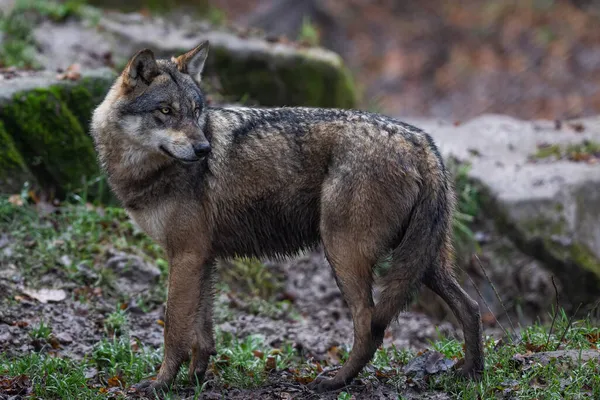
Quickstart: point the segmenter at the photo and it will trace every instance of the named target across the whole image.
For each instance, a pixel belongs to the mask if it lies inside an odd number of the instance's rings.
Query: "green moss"
[[[526,236],[530,237],[540,235],[563,235],[567,232],[566,225],[566,221],[562,215],[558,220],[552,221],[546,218],[542,217],[534,218],[520,222]]]
[[[17,149],[11,137],[6,131],[1,120],[0,122],[0,194],[11,194],[20,191],[24,182],[33,180],[21,155]]]
[[[4,124],[0,120],[0,176],[5,176],[14,170],[24,170],[26,167],[22,157],[16,148],[12,139],[5,129]]]
[[[476,181],[479,191],[482,208],[487,216],[493,219],[499,232],[509,237],[518,249],[525,254],[540,261],[553,274],[559,279],[562,290],[564,294],[563,299],[568,300],[563,305],[570,311],[574,310],[580,302],[584,304],[590,304],[595,302],[600,288],[600,262],[589,249],[580,243],[563,244],[552,237],[556,236],[565,236],[570,232],[563,216],[551,222],[544,218],[533,218],[526,221],[515,221],[507,215],[506,207],[498,202],[486,186]]]
[[[87,136],[78,119],[63,100],[61,94],[65,87],[53,86],[48,88],[35,90],[16,94],[11,102],[2,109],[1,115],[8,133],[10,133],[25,162],[40,183],[60,195],[80,186],[82,182],[82,177],[90,177],[95,176],[99,173],[91,139]]]
[[[92,113],[95,108],[103,99],[112,84],[114,76],[104,78],[92,77],[84,77],[74,85],[65,86],[61,88],[60,93],[61,98],[66,104],[79,122],[84,131],[88,132]]]
[[[536,153],[531,156],[534,159],[543,159],[551,157],[555,157],[557,159],[568,159],[572,161],[586,161],[590,156],[599,157],[600,155],[600,143],[588,140],[584,140],[579,143],[574,143],[564,146],[558,144],[554,144],[540,147]]]
[[[585,140],[580,143],[572,144],[566,147],[566,152],[568,156],[573,156],[573,154],[595,154],[600,153],[600,143],[593,141]]]
[[[250,57],[242,59],[234,59],[228,50],[221,48],[212,48],[208,63],[207,70],[208,75],[218,76],[225,96],[233,96],[239,98],[246,95],[263,106],[301,106],[351,108],[356,105],[356,96],[352,78],[347,69],[326,63],[299,56],[294,59],[283,59],[273,66],[271,61],[256,57]]]
[[[600,278],[600,261],[589,248],[582,244],[575,244],[570,246],[570,256],[574,262],[593,273]]]
[[[600,260],[584,245],[580,243],[576,243],[564,245],[551,238],[568,234],[565,217],[561,216],[557,221],[551,221],[542,217],[522,222],[521,225],[527,240],[532,240],[536,237],[544,237],[543,241],[545,250],[563,263],[573,263],[582,268],[592,273],[600,280]],[[560,209],[556,205],[554,209]]]
[[[548,158],[552,156],[554,156],[557,158],[561,158],[561,149],[559,145],[555,144],[547,146],[538,148],[537,152],[533,155],[533,158],[538,159],[543,159]]]

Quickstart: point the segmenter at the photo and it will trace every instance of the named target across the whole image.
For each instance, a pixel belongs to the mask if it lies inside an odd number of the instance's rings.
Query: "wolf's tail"
[[[418,200],[412,211],[408,225],[400,244],[392,251],[391,264],[386,275],[383,279],[383,288],[380,299],[375,308],[372,323],[372,331],[374,335],[383,337],[383,331],[407,304],[422,282],[425,273],[441,268],[451,268],[450,260],[452,249],[450,231],[454,205],[454,193],[446,173],[442,172],[435,172],[442,176],[437,179],[425,180]]]

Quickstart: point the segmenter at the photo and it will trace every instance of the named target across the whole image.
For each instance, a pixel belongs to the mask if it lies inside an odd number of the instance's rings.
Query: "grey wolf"
[[[463,326],[466,349],[462,375],[479,378],[484,366],[479,305],[464,292],[452,274],[451,224],[455,202],[451,180],[434,142],[428,134],[415,127],[383,115],[363,111],[301,107],[258,108],[208,107],[199,85],[209,47],[206,41],[188,52],[172,59],[157,59],[149,49],[139,51],[131,59],[93,115],[91,129],[98,158],[111,187],[130,216],[151,237],[163,247],[170,261],[164,337],[165,355],[156,380],[140,382],[136,388],[149,392],[170,386],[181,364],[189,360],[189,378],[201,381],[215,349],[213,327],[214,259],[238,256],[287,257],[320,243],[334,272],[337,283],[354,319],[354,341],[348,360],[332,379],[317,379],[309,385],[317,391],[335,390],[351,382],[370,360],[383,340],[385,330],[423,283],[446,301]],[[391,256],[391,267],[383,282],[380,301],[373,303],[374,266],[383,258]]]

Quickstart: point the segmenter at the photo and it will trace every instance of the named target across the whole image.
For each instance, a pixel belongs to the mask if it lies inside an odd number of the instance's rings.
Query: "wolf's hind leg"
[[[341,234],[337,233],[324,239],[324,243],[326,256],[334,271],[337,283],[351,312],[354,326],[354,343],[347,361],[332,379],[315,380],[310,384],[310,388],[320,392],[331,390],[336,390],[349,384],[360,372],[371,359],[377,348],[378,344],[371,332],[371,321],[374,305],[372,295],[372,270],[374,261],[360,254],[352,240],[343,238]]]
[[[462,325],[465,341],[465,363],[462,368],[461,373],[466,376],[476,379],[480,379],[484,368],[484,357],[482,337],[482,328],[478,303],[474,300],[463,290],[454,277],[450,269],[443,265],[437,265],[424,277],[424,283],[447,303]]]

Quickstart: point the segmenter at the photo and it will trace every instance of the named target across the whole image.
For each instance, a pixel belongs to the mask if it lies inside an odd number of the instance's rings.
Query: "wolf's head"
[[[94,113],[92,124],[93,135],[102,135],[104,131],[110,131],[110,135],[119,135],[120,142],[149,154],[170,158],[183,162],[192,162],[199,161],[210,153],[211,147],[204,132],[206,118],[204,97],[199,87],[201,76],[208,53],[208,41],[204,41],[200,45],[184,54],[170,60],[156,59],[152,51],[148,49],[141,50],[132,57],[104,101]]]

